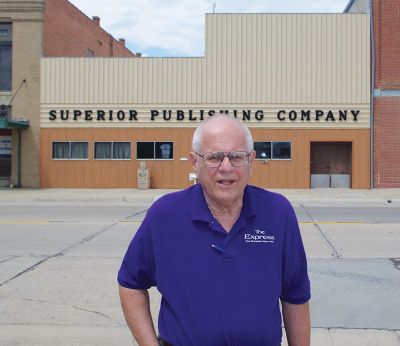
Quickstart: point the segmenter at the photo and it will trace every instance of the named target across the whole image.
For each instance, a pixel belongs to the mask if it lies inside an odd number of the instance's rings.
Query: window
[[[291,142],[273,142],[272,145],[272,159],[291,159]]]
[[[62,159],[69,160],[67,159],[79,160],[83,160],[88,159],[88,142],[53,142],[53,148],[52,159]]]
[[[117,160],[131,160],[131,142],[94,142],[94,158],[97,160],[108,160],[112,159]]]
[[[254,142],[254,149],[256,152],[256,159],[265,160],[270,160],[268,159],[277,160],[291,160],[291,142]]]
[[[137,159],[147,159],[168,160],[173,159],[173,142],[137,142]]]
[[[95,55],[94,51],[93,50],[88,48],[87,57],[94,57]]]
[[[271,157],[271,142],[254,142],[254,149],[256,152],[256,159],[270,159]]]
[[[11,118],[11,106],[7,106],[3,104],[0,104],[0,118],[12,119]]]
[[[172,159],[173,157],[172,147],[173,148],[172,142],[155,142],[155,158],[158,159]]]
[[[11,24],[0,24],[0,91],[11,91],[12,75],[12,51],[11,28]]]

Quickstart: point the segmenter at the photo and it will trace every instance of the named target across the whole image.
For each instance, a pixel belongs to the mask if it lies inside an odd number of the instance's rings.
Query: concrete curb
[[[177,189],[151,189],[147,190],[129,189],[0,189],[0,200],[4,202],[9,201],[25,201],[50,202],[54,201],[71,202],[122,202],[153,201],[167,193],[178,191]],[[292,203],[319,201],[317,202],[364,203],[375,203],[391,205],[400,205],[400,188],[398,189],[385,189],[363,190],[339,189],[306,189],[302,190],[296,189],[276,189],[270,190],[285,195]]]

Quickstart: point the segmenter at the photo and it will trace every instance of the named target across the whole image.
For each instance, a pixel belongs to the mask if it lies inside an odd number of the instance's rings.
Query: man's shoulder
[[[251,196],[251,197],[256,205],[263,208],[267,207],[271,207],[281,209],[291,209],[293,208],[291,204],[287,198],[283,195],[279,193],[275,192],[259,187],[251,185],[247,185],[247,189]]]
[[[166,194],[157,199],[152,205],[149,210],[149,212],[156,213],[166,213],[173,212],[182,211],[189,206],[189,203],[194,203],[197,195],[196,186],[197,185],[182,190]]]

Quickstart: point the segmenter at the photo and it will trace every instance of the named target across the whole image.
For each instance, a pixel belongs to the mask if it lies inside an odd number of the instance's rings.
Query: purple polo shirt
[[[307,270],[306,258],[296,217],[293,208],[283,196],[252,186],[245,187],[242,212],[231,230],[228,234],[213,216],[208,208],[200,184],[184,190],[164,196],[153,204],[129,246],[118,274],[118,281],[121,286],[134,289],[146,289],[156,285],[162,296],[158,325],[161,337],[176,346],[201,345],[274,346],[280,344],[282,335],[279,299],[294,304],[301,304],[310,300],[310,286]]]

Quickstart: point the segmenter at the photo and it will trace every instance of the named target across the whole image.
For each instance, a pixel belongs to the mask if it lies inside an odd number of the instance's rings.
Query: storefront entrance
[[[11,141],[12,135],[11,130],[0,130],[0,187],[7,187],[10,185],[11,169]]]
[[[311,142],[311,188],[351,188],[351,162],[352,142]]]

